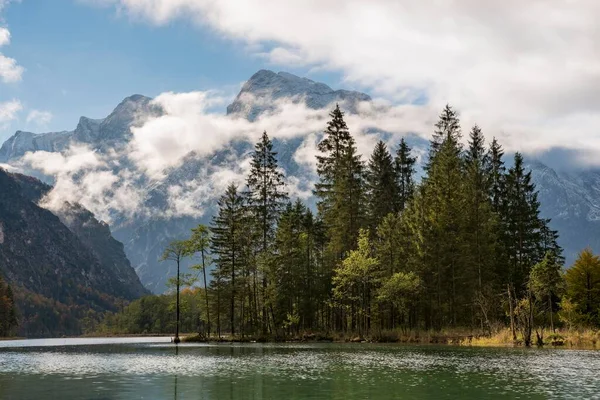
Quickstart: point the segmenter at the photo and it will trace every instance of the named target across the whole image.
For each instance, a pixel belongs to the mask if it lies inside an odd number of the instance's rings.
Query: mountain
[[[230,160],[242,160],[252,152],[253,143],[238,140],[228,147],[209,156],[199,157],[191,152],[180,167],[165,171],[166,178],[150,185],[143,179],[135,183],[143,193],[143,206],[151,212],[133,216],[117,215],[111,222],[112,235],[124,245],[125,253],[146,288],[157,293],[164,292],[167,278],[174,274],[174,266],[169,263],[159,263],[160,255],[170,240],[188,237],[191,228],[200,223],[210,224],[210,216],[214,210],[215,201],[202,191],[198,197],[208,205],[203,215],[169,215],[164,212],[172,206],[174,188],[183,188],[182,196],[190,190],[190,183],[209,180],[214,170],[231,168]],[[600,236],[600,222],[596,217],[600,195],[597,181],[600,177],[596,172],[590,171],[574,174],[560,173],[538,162],[532,162],[530,166],[536,183],[540,191],[541,209],[544,216],[553,219],[551,226],[559,231],[567,259],[570,263],[578,251],[587,244],[600,250],[600,244],[592,239]],[[160,115],[163,111],[147,97],[135,95],[123,100],[107,118],[98,119],[82,117],[74,131],[40,134],[18,132],[4,143],[0,150],[0,162],[12,162],[19,159],[25,152],[38,150],[61,151],[74,142],[84,143],[100,153],[126,145],[131,137],[130,127],[141,125],[147,117]],[[324,115],[329,111],[328,107],[337,102],[349,113],[355,112],[357,103],[372,100],[366,93],[342,90],[335,90],[324,84],[283,72],[260,70],[249,79],[227,109],[227,115],[254,120],[264,113],[274,109],[276,102],[282,99],[298,103],[302,102],[312,109],[323,110]],[[294,156],[305,138],[275,139],[274,143],[281,165],[289,176],[306,179],[312,173],[295,161]],[[425,154],[427,140],[409,137],[412,147]],[[129,161],[125,158],[114,164],[122,168]],[[188,260],[184,265],[184,271],[194,261]]]
[[[244,117],[251,121],[255,120],[259,115],[274,108],[274,102],[283,98],[291,98],[296,102],[304,102],[310,109],[323,109],[335,102],[345,103],[347,111],[354,113],[357,102],[366,101],[371,101],[371,97],[363,93],[344,90],[333,90],[329,86],[285,72],[276,73],[268,70],[260,70],[251,77],[243,86],[240,92],[232,103],[227,108],[227,115],[236,115]]]
[[[141,95],[134,95],[124,99],[114,110],[110,115],[103,119],[93,119],[85,117],[81,117],[74,131],[53,132],[38,134],[22,131],[18,131],[0,147],[0,163],[5,163],[21,158],[27,151],[38,151],[59,152],[65,150],[73,142],[92,145],[99,150],[117,147],[128,141],[131,136],[131,127],[141,124],[147,117],[160,114],[163,110],[151,104],[152,99]]]
[[[586,247],[590,247],[595,250],[600,250],[600,171],[594,170],[567,172],[557,171],[538,161],[534,160],[528,163],[527,167],[531,169],[533,179],[539,192],[540,207],[542,216],[552,219],[551,227],[559,232],[560,236],[559,242],[564,249],[564,253],[567,265],[571,265],[575,260],[579,252]]]
[[[0,274],[13,286],[21,319],[20,333],[28,337],[52,336],[60,334],[81,334],[85,320],[91,321],[105,311],[114,311],[127,300],[131,300],[147,293],[125,257],[122,245],[111,236],[108,227],[95,219],[91,213],[78,205],[67,205],[60,217],[39,206],[35,203],[50,187],[34,178],[8,173],[0,168]]]

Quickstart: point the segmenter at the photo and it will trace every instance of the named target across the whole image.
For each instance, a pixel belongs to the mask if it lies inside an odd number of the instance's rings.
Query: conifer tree
[[[330,114],[332,119],[328,122],[325,132],[325,136],[318,146],[321,155],[317,155],[317,172],[319,176],[319,181],[315,186],[315,194],[318,198],[318,210],[328,230],[330,251],[335,258],[339,260],[351,249],[355,246],[359,228],[362,226],[364,217],[364,167],[356,148],[355,142],[348,129],[338,105]]]
[[[511,283],[518,297],[524,293],[531,267],[543,258],[539,250],[539,246],[542,240],[541,233],[542,225],[539,216],[539,204],[534,183],[532,182],[531,171],[525,171],[522,154],[516,152],[513,167],[509,169],[506,179],[506,194],[505,200],[506,204],[505,239],[504,247],[507,253],[508,261],[507,282]]]
[[[252,159],[250,172],[247,179],[247,201],[249,210],[256,224],[256,230],[260,236],[260,245],[258,258],[264,266],[271,261],[272,251],[271,247],[274,241],[276,224],[287,200],[287,194],[285,190],[285,182],[283,172],[278,168],[277,154],[273,149],[273,144],[265,131],[260,141],[256,144]],[[268,318],[267,306],[263,300],[262,315],[263,334],[267,332]],[[268,284],[266,274],[262,276],[262,297],[265,298]]]
[[[398,201],[399,192],[397,184],[397,178],[392,157],[383,141],[379,141],[376,145],[367,166],[365,184],[368,210],[367,212],[369,229],[374,233],[380,222],[389,214],[395,211],[395,206]]]
[[[489,192],[493,211],[500,216],[502,215],[502,208],[505,194],[506,178],[506,170],[503,159],[504,152],[501,146],[494,137],[487,154],[488,164]]]
[[[428,170],[431,162],[432,162],[436,155],[440,150],[443,143],[451,138],[454,142],[459,142],[461,135],[461,129],[459,119],[457,114],[448,103],[439,117],[438,121],[435,125],[434,133],[431,142],[430,140],[429,158],[425,169]]]
[[[245,209],[243,197],[238,193],[238,189],[234,184],[230,184],[225,193],[218,201],[219,210],[216,216],[214,216],[211,228],[212,233],[211,240],[211,248],[212,252],[216,258],[215,261],[216,269],[212,272],[218,280],[229,296],[229,303],[230,307],[229,311],[231,335],[235,335],[235,325],[236,317],[235,308],[237,286],[236,279],[240,272],[243,262],[243,248],[242,250],[243,234],[242,227]],[[218,316],[220,325],[220,314]]]
[[[431,304],[432,312],[436,316],[434,322],[438,327],[444,324],[458,324],[459,307],[466,303],[465,278],[461,235],[462,231],[465,204],[464,197],[464,165],[461,157],[462,149],[460,142],[461,133],[458,118],[450,106],[445,107],[438,122],[431,145],[434,150],[430,154],[427,169],[428,175],[424,182],[424,194],[427,206],[424,238],[427,248],[424,254],[424,264],[431,272],[431,281],[424,283],[428,286],[428,292],[436,296],[435,302]]]
[[[491,264],[494,259],[495,232],[497,228],[495,218],[492,212],[492,205],[488,194],[490,190],[489,160],[485,150],[484,137],[480,128],[476,124],[471,131],[467,150],[465,156],[465,189],[466,213],[464,230],[465,236],[465,248],[468,264],[471,269],[471,277],[477,277],[471,281],[470,289],[477,288],[478,295],[482,295],[484,282],[493,283],[493,268]]]
[[[414,180],[416,157],[411,157],[411,149],[406,142],[404,138],[402,138],[396,153],[395,160],[394,160],[398,192],[398,197],[395,206],[395,211],[398,212],[402,211],[413,195],[415,185]]]

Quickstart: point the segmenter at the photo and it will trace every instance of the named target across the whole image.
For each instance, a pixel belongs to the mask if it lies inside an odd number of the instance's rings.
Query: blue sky
[[[0,82],[0,141],[19,128],[33,131],[73,129],[79,116],[104,117],[124,97],[136,93],[154,96],[167,91],[182,93],[198,90],[218,90],[233,96],[240,84],[260,68],[289,71],[340,88],[361,90],[395,105],[412,105],[392,112],[397,121],[386,124],[429,137],[434,120],[446,103],[452,104],[460,113],[465,132],[477,122],[488,139],[499,137],[507,150],[539,153],[560,146],[576,153],[583,164],[600,165],[600,44],[600,3],[596,0],[559,0],[551,2],[504,0],[420,2],[409,0],[285,0],[0,0],[0,78],[13,59],[25,69],[19,82]],[[26,121],[32,109],[51,113],[53,117],[44,129]],[[20,102],[22,109],[17,111],[12,99]],[[11,39],[7,44],[6,28],[10,31]]]
[[[19,129],[36,132],[72,130],[82,115],[94,118],[105,117],[124,97],[138,93],[153,97],[163,92],[171,91],[180,92],[215,89],[224,91],[226,95],[235,95],[241,83],[261,68],[290,71],[335,85],[340,79],[333,73],[310,74],[309,68],[281,68],[248,51],[245,43],[227,38],[206,27],[199,26],[185,20],[171,21],[163,26],[157,26],[139,19],[121,15],[112,8],[92,6],[71,0],[23,0],[19,3],[11,3],[3,12],[4,25],[11,31],[11,43],[1,50],[8,57],[14,58],[25,69],[20,82],[0,84],[0,103],[18,98],[24,108],[13,121],[0,127],[0,142]],[[41,125],[26,121],[30,110],[48,111],[52,114],[51,122]]]

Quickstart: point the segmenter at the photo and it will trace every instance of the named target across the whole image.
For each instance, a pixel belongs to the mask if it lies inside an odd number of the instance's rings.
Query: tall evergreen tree
[[[477,288],[478,293],[483,293],[483,282],[492,282],[493,268],[492,264],[494,257],[495,232],[497,228],[496,221],[492,211],[492,206],[489,195],[491,181],[489,173],[489,160],[485,148],[484,137],[480,128],[476,124],[471,131],[467,150],[465,156],[465,186],[466,214],[464,231],[466,236],[465,249],[471,271],[474,278],[472,286]]]
[[[502,207],[505,194],[506,178],[506,170],[503,159],[504,153],[502,147],[494,137],[487,154],[488,164],[489,190],[489,194],[491,201],[493,211],[499,215],[502,215]]]
[[[506,194],[505,200],[506,204],[505,239],[504,248],[506,249],[509,262],[506,281],[512,284],[518,298],[524,293],[531,267],[542,260],[543,256],[538,249],[541,242],[541,230],[542,224],[539,217],[539,203],[534,183],[532,182],[531,171],[527,172],[524,167],[523,158],[520,153],[516,153],[513,167],[509,169],[506,179]]]
[[[404,138],[402,138],[396,153],[394,162],[397,182],[398,194],[397,200],[395,206],[395,211],[399,212],[405,209],[407,202],[412,198],[415,186],[414,180],[416,157],[411,156],[411,149],[406,142]]]
[[[395,211],[395,206],[398,201],[399,191],[397,183],[396,173],[392,157],[383,141],[379,141],[376,145],[374,150],[368,163],[365,176],[367,204],[367,211],[368,225],[373,235],[379,223],[389,214]]]
[[[364,167],[356,148],[355,142],[348,129],[338,105],[330,114],[332,119],[328,122],[324,139],[319,143],[318,148],[321,154],[317,156],[317,172],[319,176],[319,181],[315,186],[315,194],[319,200],[317,205],[319,213],[328,229],[330,251],[337,260],[342,259],[345,254],[356,245],[359,228],[363,225],[364,215]]]
[[[427,200],[427,223],[424,234],[428,249],[424,252],[425,256],[424,264],[431,272],[432,281],[424,283],[429,286],[428,293],[435,294],[436,298],[430,306],[433,323],[438,327],[447,324],[457,324],[459,311],[466,302],[465,280],[462,256],[462,244],[461,237],[464,213],[464,165],[461,157],[462,147],[459,141],[461,136],[460,126],[457,115],[449,105],[445,107],[436,126],[427,168],[428,175],[424,182],[425,196]]]
[[[287,194],[285,190],[285,182],[283,173],[278,167],[277,154],[273,149],[273,144],[265,131],[260,141],[256,144],[252,159],[250,172],[247,179],[247,194],[248,206],[256,224],[256,229],[262,237],[259,252],[259,259],[263,265],[263,270],[270,260],[272,253],[271,247],[274,241],[276,224],[287,200]],[[263,334],[267,332],[268,320],[267,306],[263,300],[262,315]],[[262,297],[265,298],[268,283],[266,274],[263,274],[262,283]]]
[[[215,262],[216,268],[213,273],[220,284],[224,284],[218,290],[225,291],[229,295],[230,305],[229,313],[231,334],[235,336],[236,308],[236,293],[237,289],[236,278],[239,274],[243,263],[243,251],[242,247],[243,237],[242,225],[244,220],[244,214],[245,210],[243,197],[239,194],[236,186],[232,183],[218,202],[219,209],[217,215],[213,219],[211,229],[212,233],[211,240],[211,248],[212,252],[216,258]],[[218,316],[220,325],[220,309],[218,309],[219,314]]]
[[[431,142],[430,140],[429,158],[425,169],[428,170],[432,161],[434,160],[435,156],[440,150],[443,143],[449,140],[459,142],[461,135],[461,129],[458,115],[451,106],[447,104],[439,117],[438,121],[435,125],[434,133]]]

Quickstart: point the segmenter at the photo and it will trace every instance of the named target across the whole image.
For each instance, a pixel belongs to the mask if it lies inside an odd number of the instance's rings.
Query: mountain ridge
[[[592,247],[600,249],[600,242],[585,239],[578,239],[579,231],[585,231],[589,237],[600,237],[600,202],[594,200],[600,196],[600,174],[592,171],[578,172],[575,177],[560,173],[540,162],[529,160],[540,193],[542,216],[553,219],[552,228],[558,229],[568,262],[572,262],[577,252],[589,242]],[[314,109],[321,109],[339,101],[350,114],[356,111],[355,105],[363,101],[370,101],[371,97],[364,93],[342,90],[334,90],[327,85],[288,73],[259,70],[246,82],[226,110],[227,115],[241,117],[252,121],[265,112],[273,109],[275,101],[285,98]],[[113,235],[125,245],[126,254],[146,287],[155,292],[164,292],[166,277],[172,273],[171,266],[158,264],[158,260],[163,249],[170,240],[186,237],[190,229],[200,223],[209,223],[210,208],[201,217],[144,218],[122,221],[114,226]],[[137,114],[158,115],[162,111],[152,104],[152,99],[139,95],[134,95],[124,99],[107,118],[93,120],[82,116],[75,131],[82,136],[84,142],[104,151],[126,143],[130,137],[129,128],[138,123]],[[203,169],[220,165],[230,159],[243,159],[251,152],[253,144],[246,141],[239,141],[209,157],[201,158],[190,157],[182,166],[168,172],[165,180],[152,186],[148,191],[146,202],[157,209],[168,207],[168,191],[173,184],[183,186],[201,176]],[[306,175],[310,173],[296,162],[294,155],[303,142],[303,138],[283,140],[274,138],[275,149],[280,155],[280,164],[290,176]],[[58,139],[55,145],[43,143],[54,151],[63,144]],[[10,139],[0,148],[0,162],[4,150]],[[415,147],[424,146],[426,142],[422,139]],[[19,158],[16,152],[9,159]],[[580,226],[574,226],[576,220]]]

